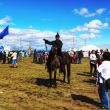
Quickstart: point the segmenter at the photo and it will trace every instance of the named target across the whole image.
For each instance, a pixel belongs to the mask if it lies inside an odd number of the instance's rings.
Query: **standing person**
[[[51,57],[53,54],[57,54],[58,56],[62,56],[62,51],[61,53],[63,43],[62,42],[60,39],[60,35],[57,33],[55,37],[55,40],[53,41],[49,41],[45,39],[42,40],[44,40],[46,44],[52,45],[52,47],[49,53],[49,54],[47,62],[47,68],[51,67],[50,66],[51,61]],[[54,51],[55,50],[57,51]],[[61,68],[61,65],[60,66]]]
[[[72,63],[76,64],[77,58],[76,52],[75,51],[72,57]]]
[[[35,48],[34,50],[33,59],[33,63],[37,63],[36,58],[36,54],[37,52]]]
[[[13,67],[17,67],[17,52],[15,51],[13,51],[11,58],[12,56],[12,63]]]
[[[6,57],[7,59],[6,54],[6,52],[4,50],[2,55],[3,63],[4,65],[6,62]]]
[[[43,64],[43,55],[44,57],[43,51],[41,51],[39,52],[40,58],[40,59],[39,63],[42,64]]]
[[[103,51],[101,49],[99,53],[98,50],[96,51],[97,63],[98,65],[96,66],[99,66],[102,62],[103,61],[102,57],[103,55]],[[102,52],[101,53],[101,51],[102,51]]]
[[[77,60],[78,62],[76,63],[81,64],[82,64],[83,53],[81,49],[79,52],[78,50],[78,56]]]
[[[8,56],[8,64],[11,64],[11,53],[9,51]]]
[[[99,65],[102,63],[103,59],[103,54],[104,52],[101,48],[100,53],[100,61]]]
[[[47,52],[45,52],[45,61],[46,59],[45,63],[48,59],[49,53]]]
[[[103,61],[101,65],[99,65],[99,67],[97,69],[98,73],[97,71],[97,84],[99,85],[98,88],[98,92],[102,107],[106,109],[110,109],[109,100],[108,92],[108,88],[106,87],[104,82],[108,79],[110,78],[110,53],[109,52],[105,52],[103,55]]]
[[[97,60],[95,52],[95,50],[92,50],[91,54],[90,55],[90,73],[92,76],[93,78],[96,72],[97,66]],[[94,72],[92,72],[93,70],[94,67]]]
[[[21,60],[24,61],[24,58],[25,54],[23,50],[21,52]]]

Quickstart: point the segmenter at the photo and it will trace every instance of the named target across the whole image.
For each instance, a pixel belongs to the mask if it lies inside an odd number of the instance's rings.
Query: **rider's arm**
[[[55,41],[49,41],[45,39],[46,40],[44,40],[46,44],[53,45],[55,44]]]

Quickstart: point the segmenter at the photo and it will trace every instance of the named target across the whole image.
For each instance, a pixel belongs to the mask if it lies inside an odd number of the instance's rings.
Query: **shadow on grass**
[[[88,76],[88,77],[92,75],[88,72],[88,75],[87,72],[82,72],[84,73],[78,73],[78,75],[84,76]],[[85,73],[86,73],[86,74],[85,75]]]
[[[84,80],[83,82],[95,84],[96,82],[96,80],[94,79],[87,79],[89,80]]]
[[[71,94],[72,99],[74,100],[78,100],[82,102],[88,103],[96,106],[99,107],[99,103],[91,98],[86,96],[81,95]]]
[[[36,77],[36,82],[35,83],[40,86],[42,85],[47,87],[49,82],[49,79],[37,78]]]
[[[36,77],[35,82],[36,84],[40,86],[44,86],[49,87],[49,79],[37,78]],[[53,78],[52,81],[52,85],[55,85],[55,81]],[[61,81],[59,82],[65,83],[61,80],[57,79],[56,80],[57,81]]]

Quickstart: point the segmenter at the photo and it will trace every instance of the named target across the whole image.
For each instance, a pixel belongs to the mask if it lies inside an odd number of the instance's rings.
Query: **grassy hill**
[[[57,88],[49,88],[46,86],[48,81],[48,74],[45,68],[44,64],[36,64],[32,63],[32,59],[28,57],[26,58],[25,58],[24,62],[18,62],[18,68],[13,68],[8,65],[10,64],[0,64],[0,110],[100,110],[98,92],[97,94],[97,89],[95,85],[95,78],[92,78],[89,73],[89,60],[85,58],[84,60],[83,58],[83,64],[72,64],[71,67],[71,84],[63,83],[59,80],[62,80],[63,74],[57,74],[57,79],[59,79],[57,82]]]

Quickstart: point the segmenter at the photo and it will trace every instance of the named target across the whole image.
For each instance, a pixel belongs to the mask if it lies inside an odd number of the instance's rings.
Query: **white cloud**
[[[92,33],[88,34],[82,34],[81,33],[80,38],[84,39],[95,38],[96,36],[96,34]]]
[[[63,40],[67,40],[65,41],[69,40],[73,40],[73,38],[77,38],[77,36],[66,34],[61,34],[61,39]]]
[[[83,15],[88,14],[88,9],[86,8],[81,8],[80,10],[76,9],[73,10],[74,12],[80,15]]]
[[[92,17],[96,15],[95,13],[89,13],[84,16],[86,17]]]
[[[108,23],[104,23],[103,28],[105,28],[109,26],[109,24]]]
[[[108,27],[108,23],[102,23],[100,20],[96,19],[94,20],[90,21],[92,22],[86,23],[84,25],[85,27],[90,28],[94,28],[99,29]]]
[[[0,25],[2,25],[13,24],[13,25],[15,24],[9,21],[11,21],[11,17],[7,16],[1,19],[0,20]]]
[[[76,28],[70,29],[71,34],[72,33],[79,32],[88,32],[88,28],[83,26],[77,26]]]
[[[97,19],[96,19],[94,20],[93,20],[89,22],[84,24],[85,25],[74,27],[76,28],[71,29],[66,31],[67,30],[61,30],[61,33],[68,34],[72,34],[80,32],[92,33],[90,32],[95,33],[100,33],[100,30],[108,27],[109,24],[107,22],[103,23],[103,22]]]
[[[102,24],[103,23],[99,20],[92,20],[91,22],[84,24],[85,27],[90,28],[100,28],[100,27]]]
[[[85,25],[75,27],[75,28],[69,30],[65,30],[63,31],[62,29],[61,33],[66,34],[75,35],[73,36],[77,35],[77,39],[79,36],[79,38],[84,39],[91,39],[95,38],[100,34],[102,30],[108,28],[108,23],[107,22],[103,22],[97,19],[96,19],[94,20],[93,20],[89,22],[84,24]]]
[[[91,17],[95,16],[95,13],[90,13],[88,9],[86,8],[82,8],[80,9],[74,9],[73,12],[82,16],[87,17]]]
[[[96,33],[96,34],[100,33],[100,30],[96,29],[89,29],[89,32],[92,33]]]
[[[45,38],[51,41],[55,39],[55,35],[57,34],[51,31],[44,31],[32,29],[27,29],[11,28],[9,29],[10,33],[9,31],[10,34],[9,35],[4,37],[5,38],[1,40],[1,45],[6,46],[10,46],[11,48],[15,47],[20,48],[21,45],[23,48],[24,49],[28,49],[29,45],[31,45],[34,50],[36,47],[37,51],[39,49],[45,49],[45,44],[43,40],[43,38]],[[68,49],[75,45],[76,47],[80,45],[83,45],[84,42],[81,41],[81,39],[95,38],[97,34],[95,34],[99,32],[93,29],[91,29],[91,32],[89,29],[89,33],[83,33],[78,36],[80,37],[70,34],[72,33],[68,34],[70,33],[66,34],[60,33],[61,39],[63,42],[63,47],[64,51],[66,49]],[[80,44],[77,45],[77,43],[80,41]],[[50,49],[50,46],[48,46],[48,49]],[[74,39],[74,43],[73,45],[73,41]],[[85,30],[87,29],[82,29]]]
[[[45,38],[51,41],[52,40],[56,39],[55,38],[56,33],[55,33],[51,31],[43,31],[30,28],[25,29],[13,28],[9,28],[9,35],[3,38],[5,39],[1,40],[1,45],[7,46],[5,45],[9,46],[14,47],[12,46],[20,47],[20,39],[22,43],[21,43],[25,50],[26,49],[30,46],[28,45],[32,45],[32,48],[35,49],[35,48],[38,49],[45,49],[45,45],[43,39],[44,38]],[[75,41],[75,43],[77,43],[76,41],[78,41],[82,39],[86,39],[93,38],[97,37],[98,34],[100,34],[101,30],[108,27],[108,23],[107,22],[103,23],[103,22],[97,19],[84,24],[85,25],[75,27],[75,28],[68,30],[65,31],[63,30],[60,31],[60,35],[64,45],[63,48],[63,49],[67,49],[71,47],[72,45],[73,47],[73,38]],[[10,17],[6,17],[5,19],[1,19],[4,20],[1,22],[4,24],[10,21]],[[82,45],[81,41],[80,44],[77,45]],[[1,29],[0,29],[1,32],[3,30]],[[3,21],[4,21],[6,22],[3,23]],[[31,25],[30,27],[32,27]]]
[[[86,8],[82,8],[80,9],[74,9],[73,12],[79,15],[86,17],[94,17],[94,16],[103,14],[106,9],[104,8],[100,8],[93,12],[88,12],[90,11]]]
[[[101,14],[105,12],[104,11],[107,9],[103,8],[99,8],[101,9],[97,9],[96,12],[97,14]]]
[[[49,31],[43,31],[32,29],[20,29],[10,28],[9,31],[9,35],[5,36],[4,39],[1,40],[1,45],[13,47],[13,45],[17,47],[20,47],[20,39],[21,41],[23,46],[26,50],[28,48],[31,43],[32,46],[34,50],[34,48],[39,49],[44,48],[45,44],[43,40],[43,38],[45,38],[51,41],[52,40],[53,40],[55,39],[54,35],[55,37],[56,33]]]
[[[24,49],[28,49],[29,45],[31,45],[33,49],[45,49],[45,44],[43,40],[43,38],[50,40],[50,41],[55,40],[55,35],[57,34],[51,31],[44,31],[32,29],[25,29],[13,28],[9,28],[9,35],[5,36],[4,39],[1,40],[1,45],[6,46],[10,46],[11,48],[16,47],[20,48],[18,47],[20,47],[20,43],[22,45]],[[77,39],[77,36],[74,36],[70,34],[67,34],[59,33],[61,37],[61,39],[63,42],[63,48],[64,50],[70,48],[73,44],[73,38],[76,39]],[[48,49],[50,49],[50,46],[48,46]]]

